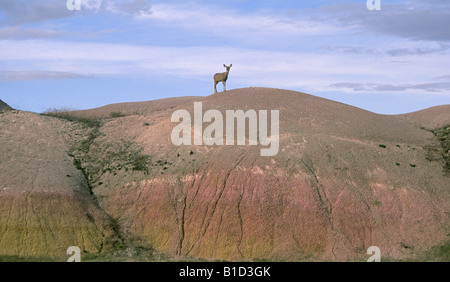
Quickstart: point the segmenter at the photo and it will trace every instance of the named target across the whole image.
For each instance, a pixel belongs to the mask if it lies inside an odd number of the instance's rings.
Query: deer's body
[[[223,65],[226,69],[226,72],[222,73],[216,73],[213,78],[214,78],[214,93],[217,93],[217,90],[216,85],[220,82],[224,83],[223,84],[223,92],[226,92],[226,82],[228,78],[229,71],[232,66],[232,64],[229,65],[231,66],[226,66],[225,64]]]

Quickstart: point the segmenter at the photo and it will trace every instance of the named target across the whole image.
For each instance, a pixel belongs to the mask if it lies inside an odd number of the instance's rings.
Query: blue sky
[[[0,0],[0,98],[15,108],[29,111],[42,112],[50,108],[86,109],[119,102],[140,101],[189,95],[206,96],[213,93],[212,74],[224,71],[223,64],[233,64],[227,84],[227,89],[255,86],[281,88],[299,91],[339,101],[378,113],[393,114],[409,112],[437,105],[450,104],[450,0],[411,0],[393,1],[381,0],[381,11],[368,11],[365,0],[330,1],[326,0],[291,1],[281,0],[168,1],[138,0],[81,0],[81,10],[68,11],[65,0],[42,0],[38,1]]]

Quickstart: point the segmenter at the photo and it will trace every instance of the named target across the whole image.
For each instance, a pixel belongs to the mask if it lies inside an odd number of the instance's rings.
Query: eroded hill
[[[78,246],[86,252],[97,253],[109,248],[113,244],[122,242],[114,222],[99,206],[96,199],[91,194],[87,183],[83,175],[73,164],[73,160],[67,153],[80,131],[79,125],[54,118],[26,112],[9,111],[0,115],[0,255],[4,256],[53,258],[66,256],[66,251],[69,246]]]
[[[249,260],[359,260],[367,258],[366,251],[369,246],[379,246],[384,257],[395,259],[413,259],[433,246],[449,241],[450,178],[443,172],[445,161],[441,154],[430,152],[430,148],[439,148],[440,142],[433,134],[400,116],[379,115],[340,103],[293,91],[262,88],[244,88],[206,97],[191,97],[160,102],[156,105],[130,104],[122,112],[120,106],[75,112],[76,118],[104,118],[75,139],[72,127],[80,124],[49,117],[39,117],[45,125],[53,128],[53,135],[43,134],[45,130],[39,130],[31,140],[69,140],[60,147],[61,159],[55,159],[58,163],[67,163],[58,174],[65,183],[79,178],[77,188],[64,188],[69,191],[84,190],[83,198],[94,201],[92,208],[98,211],[101,230],[110,228],[109,218],[120,226],[120,235],[111,231],[111,236],[139,238],[140,244],[174,256],[208,259]],[[202,101],[203,111],[214,108],[226,116],[226,110],[280,110],[279,153],[272,157],[260,157],[261,146],[174,146],[171,141],[171,133],[176,123],[171,122],[171,114],[178,109],[188,110],[193,117],[193,101]],[[0,142],[11,147],[16,134],[9,120],[12,116],[3,114],[0,121],[9,126],[8,134],[0,133]],[[18,184],[25,176],[18,172],[16,178],[2,172],[0,176],[11,184],[17,197],[23,188]],[[4,167],[21,164],[13,151],[5,148],[1,156],[9,156],[10,163],[0,163]],[[26,155],[30,168],[38,167],[38,160],[49,160],[47,155]],[[41,189],[56,181],[45,179],[32,186]],[[25,197],[23,206],[29,210],[30,204]],[[58,228],[57,220],[50,218],[54,228]],[[65,124],[65,128],[53,124]],[[42,168],[31,174],[46,170]]]

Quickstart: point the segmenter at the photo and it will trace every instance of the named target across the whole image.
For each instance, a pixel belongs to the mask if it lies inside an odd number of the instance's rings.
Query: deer
[[[232,64],[231,63],[228,67],[224,64],[222,65],[226,68],[226,72],[222,73],[216,73],[213,78],[214,78],[214,92],[216,95],[217,91],[216,85],[220,82],[224,83],[223,84],[223,92],[226,92],[226,82],[228,78],[229,71],[232,66]]]

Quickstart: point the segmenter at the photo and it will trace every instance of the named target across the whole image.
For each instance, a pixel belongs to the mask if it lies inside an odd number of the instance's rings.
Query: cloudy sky
[[[378,113],[389,114],[403,113],[443,104],[450,104],[450,0],[381,0],[381,10],[368,11],[365,0],[304,0],[225,0],[221,1],[95,0],[81,0],[81,10],[68,10],[66,0],[0,0],[0,98],[15,108],[41,113],[50,108],[85,109],[118,102],[150,100],[169,97],[196,95],[204,97],[213,93],[212,74],[224,71],[223,64],[233,64],[227,84],[227,89],[255,86],[282,88],[304,92],[346,103]]]

